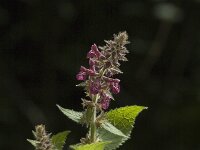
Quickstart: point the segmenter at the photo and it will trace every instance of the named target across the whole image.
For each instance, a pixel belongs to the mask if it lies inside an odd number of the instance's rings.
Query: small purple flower
[[[105,94],[102,94],[102,97],[100,98],[102,98],[100,102],[102,109],[106,110],[107,109],[108,109],[110,102],[110,97]]]
[[[95,53],[97,57],[100,57],[101,53],[98,49],[96,45],[97,44],[93,44],[91,47],[91,48]]]
[[[97,44],[93,44],[91,47],[91,50],[88,52],[87,57],[88,58],[95,58],[93,57],[98,58],[101,56],[101,53],[98,49],[96,45]]]
[[[88,75],[93,76],[97,75],[96,74],[94,70],[88,69],[86,70],[88,71],[86,71]]]
[[[87,58],[92,58],[97,57],[94,51],[92,50],[90,50],[87,54]]]
[[[86,80],[87,76],[86,72],[84,72],[80,71],[76,76],[76,79],[82,81]]]
[[[95,70],[88,69],[83,66],[81,66],[80,71],[81,75],[84,71],[84,74],[92,76],[96,75]]]
[[[97,80],[98,81],[93,82],[95,81],[91,81],[90,84],[90,93],[93,94],[98,94],[101,89],[101,86],[99,81]]]
[[[117,94],[120,92],[120,87],[119,82],[112,82],[111,85],[111,89],[112,93]]]
[[[87,76],[87,71],[86,73],[87,69],[85,67],[81,66],[80,68],[80,72],[76,75],[76,79],[82,81],[86,80]]]

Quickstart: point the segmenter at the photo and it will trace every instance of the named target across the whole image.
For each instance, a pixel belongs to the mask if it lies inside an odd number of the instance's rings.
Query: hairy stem
[[[97,114],[96,110],[96,106],[95,104],[92,110],[92,116],[90,126],[90,140],[93,144],[96,140],[97,135],[96,130],[96,112]],[[92,101],[96,104],[98,99],[98,96],[96,95],[94,96]]]

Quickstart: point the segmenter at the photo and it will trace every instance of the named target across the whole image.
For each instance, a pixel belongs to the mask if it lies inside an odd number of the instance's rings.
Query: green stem
[[[92,110],[92,116],[90,126],[90,139],[92,143],[96,142],[97,135],[96,130],[96,106],[97,105],[95,105]],[[93,102],[96,104],[98,99],[98,97],[96,94],[93,98]]]

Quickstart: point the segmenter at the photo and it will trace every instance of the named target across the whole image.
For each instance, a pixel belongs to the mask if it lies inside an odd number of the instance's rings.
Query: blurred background
[[[74,0],[0,0],[0,6],[0,125],[0,150],[21,150],[23,149],[30,150],[34,148],[25,140],[33,137],[31,132],[36,124],[46,124],[47,130],[54,133],[65,130],[71,130],[67,144],[74,144],[79,142],[80,137],[85,136],[86,130],[80,126],[68,119],[54,106],[58,104],[66,108],[72,108],[75,110],[82,110],[81,102],[80,98],[84,96],[84,91],[80,88],[74,86],[79,83],[74,77],[79,70],[80,65],[88,66],[86,56],[91,44],[104,45],[104,39],[111,39],[113,34],[126,30],[129,35],[131,44],[127,45],[130,52],[128,56],[129,62],[123,63],[121,68],[124,74],[119,76],[121,80],[121,93],[115,96],[117,100],[111,104],[111,108],[135,104],[139,105],[148,106],[148,110],[141,113],[137,120],[131,139],[119,149],[124,150],[200,150],[200,140],[199,142],[200,126],[200,0],[181,1],[177,0],[173,1],[160,0],[142,1],[136,0],[101,0],[97,1],[85,0],[80,1]]]

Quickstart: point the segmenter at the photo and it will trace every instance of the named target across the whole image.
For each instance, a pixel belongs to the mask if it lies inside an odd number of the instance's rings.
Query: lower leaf
[[[62,150],[66,140],[67,136],[70,132],[71,131],[66,131],[58,133],[57,134],[52,136],[51,141],[54,146],[56,150]]]
[[[127,137],[123,137],[112,133],[100,127],[98,131],[99,137],[102,141],[109,141],[113,142],[105,146],[105,150],[113,150],[117,148],[130,138],[131,131],[132,131],[135,120],[138,115],[142,110],[147,109],[147,107],[139,106],[127,106],[125,107],[117,108],[117,109],[109,111],[106,115],[107,118],[109,122],[122,132]]]
[[[82,145],[84,144],[79,144],[70,146],[70,148],[72,148],[74,150],[104,150],[105,146],[109,144],[111,142],[106,141],[104,142],[98,142],[90,144],[86,144]]]
[[[81,120],[83,116],[83,112],[78,112],[73,110],[67,109],[64,108],[58,105],[57,106],[61,112],[65,115],[70,119],[78,123],[81,123]]]

